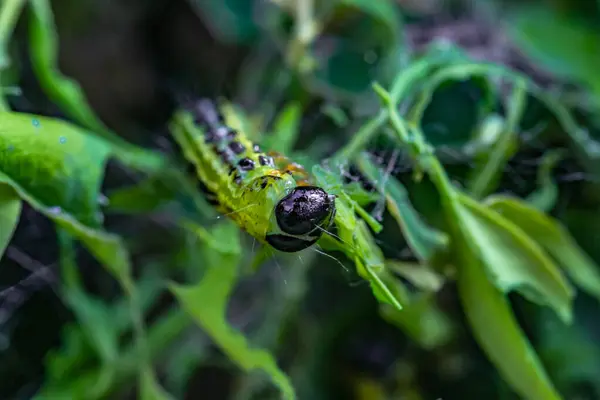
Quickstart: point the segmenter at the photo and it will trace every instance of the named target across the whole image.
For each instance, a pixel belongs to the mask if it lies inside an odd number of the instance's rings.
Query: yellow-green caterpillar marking
[[[335,214],[335,196],[329,194],[319,187],[310,185],[310,176],[297,164],[288,162],[285,157],[275,154],[265,154],[241,132],[236,131],[228,125],[214,103],[206,98],[185,103],[182,109],[176,112],[170,126],[172,134],[187,161],[191,164],[209,201],[251,235],[260,241],[284,252],[295,252],[313,245],[332,224]]]

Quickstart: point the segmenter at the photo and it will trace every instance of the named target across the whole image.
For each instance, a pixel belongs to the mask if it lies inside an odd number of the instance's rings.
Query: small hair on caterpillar
[[[231,116],[221,112],[215,102],[207,99],[186,100],[174,114],[169,126],[172,136],[188,165],[189,171],[198,181],[198,187],[218,211],[232,219],[238,226],[261,242],[283,252],[296,252],[314,245],[333,223],[336,209],[336,198],[314,184],[311,177],[302,166],[277,153],[264,153],[259,146],[251,141],[241,129],[235,129]]]

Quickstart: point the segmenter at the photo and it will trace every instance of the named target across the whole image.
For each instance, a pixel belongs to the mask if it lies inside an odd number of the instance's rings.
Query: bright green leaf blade
[[[459,219],[457,223],[461,225],[469,251],[469,257],[481,259],[490,280],[498,289],[505,293],[515,290],[536,303],[551,306],[564,321],[571,321],[571,310],[574,291],[555,264],[537,243],[516,225],[495,211],[485,207],[464,195],[459,195]]]
[[[519,227],[544,248],[561,266],[569,275],[574,282],[589,294],[600,300],[600,268],[578,245],[565,228],[557,221],[517,199],[495,196],[487,201],[489,207],[500,213],[503,217],[517,223]]]
[[[251,348],[242,334],[230,326],[226,319],[227,300],[237,280],[238,270],[238,265],[241,260],[241,252],[237,227],[230,223],[217,225],[215,229],[209,233],[200,228],[196,229],[201,240],[211,240],[207,246],[206,261],[208,267],[204,276],[198,284],[191,286],[172,285],[171,290],[184,310],[194,319],[196,323],[206,331],[217,345],[235,362],[242,368],[247,371],[258,369],[268,374],[273,382],[281,391],[284,399],[295,399],[294,390],[287,376],[280,370],[271,354],[264,350]],[[219,245],[227,242],[227,246]]]
[[[127,276],[130,267],[128,255],[119,237],[100,230],[102,217],[98,206],[100,195],[99,190],[104,172],[104,166],[112,150],[107,143],[66,122],[54,119],[18,113],[4,113],[0,121],[0,183],[9,184],[26,202],[83,242],[93,255],[118,276]]]
[[[398,224],[411,248],[420,260],[428,261],[447,246],[448,242],[448,237],[444,234],[428,226],[414,208],[410,202],[406,189],[394,177],[388,177],[385,181],[385,195],[387,208]],[[359,157],[358,164],[361,170],[368,178],[374,182],[380,183],[384,180],[382,172],[378,169],[363,155]]]
[[[475,258],[465,254],[457,258],[459,263],[458,287],[465,312],[475,338],[503,377],[519,395],[528,400],[557,400],[562,399],[549,380],[545,371],[535,352],[521,330],[503,294],[492,285],[485,271],[485,266]]]
[[[14,233],[14,231],[18,223],[22,207],[21,200],[15,191],[9,185],[0,184],[0,260]]]
[[[20,113],[3,113],[0,123],[0,171],[7,176],[47,208],[54,208],[56,213],[67,212],[83,223],[92,227],[99,226],[100,222],[98,213],[99,191],[106,161],[112,149],[104,142],[69,123],[55,119]]]

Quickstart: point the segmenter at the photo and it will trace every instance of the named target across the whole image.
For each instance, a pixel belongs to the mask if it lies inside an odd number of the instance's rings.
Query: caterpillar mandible
[[[169,127],[175,141],[200,182],[199,183],[209,202],[215,206],[219,212],[226,215],[257,240],[283,252],[296,252],[312,246],[332,224],[336,213],[335,196],[312,184],[310,175],[299,165],[276,153],[265,153],[244,134],[231,128],[214,102],[208,99],[197,99],[183,103],[181,108],[175,112]]]

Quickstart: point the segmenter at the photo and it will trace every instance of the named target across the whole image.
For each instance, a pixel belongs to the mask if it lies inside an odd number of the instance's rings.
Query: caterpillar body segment
[[[275,153],[266,154],[243,133],[231,128],[214,103],[206,98],[188,102],[176,112],[170,124],[172,135],[199,181],[199,186],[205,193],[207,198],[221,213],[225,214],[256,239],[281,251],[295,252],[313,245],[332,224],[335,213],[335,196],[329,194],[319,187],[311,185],[310,175],[300,166]]]

